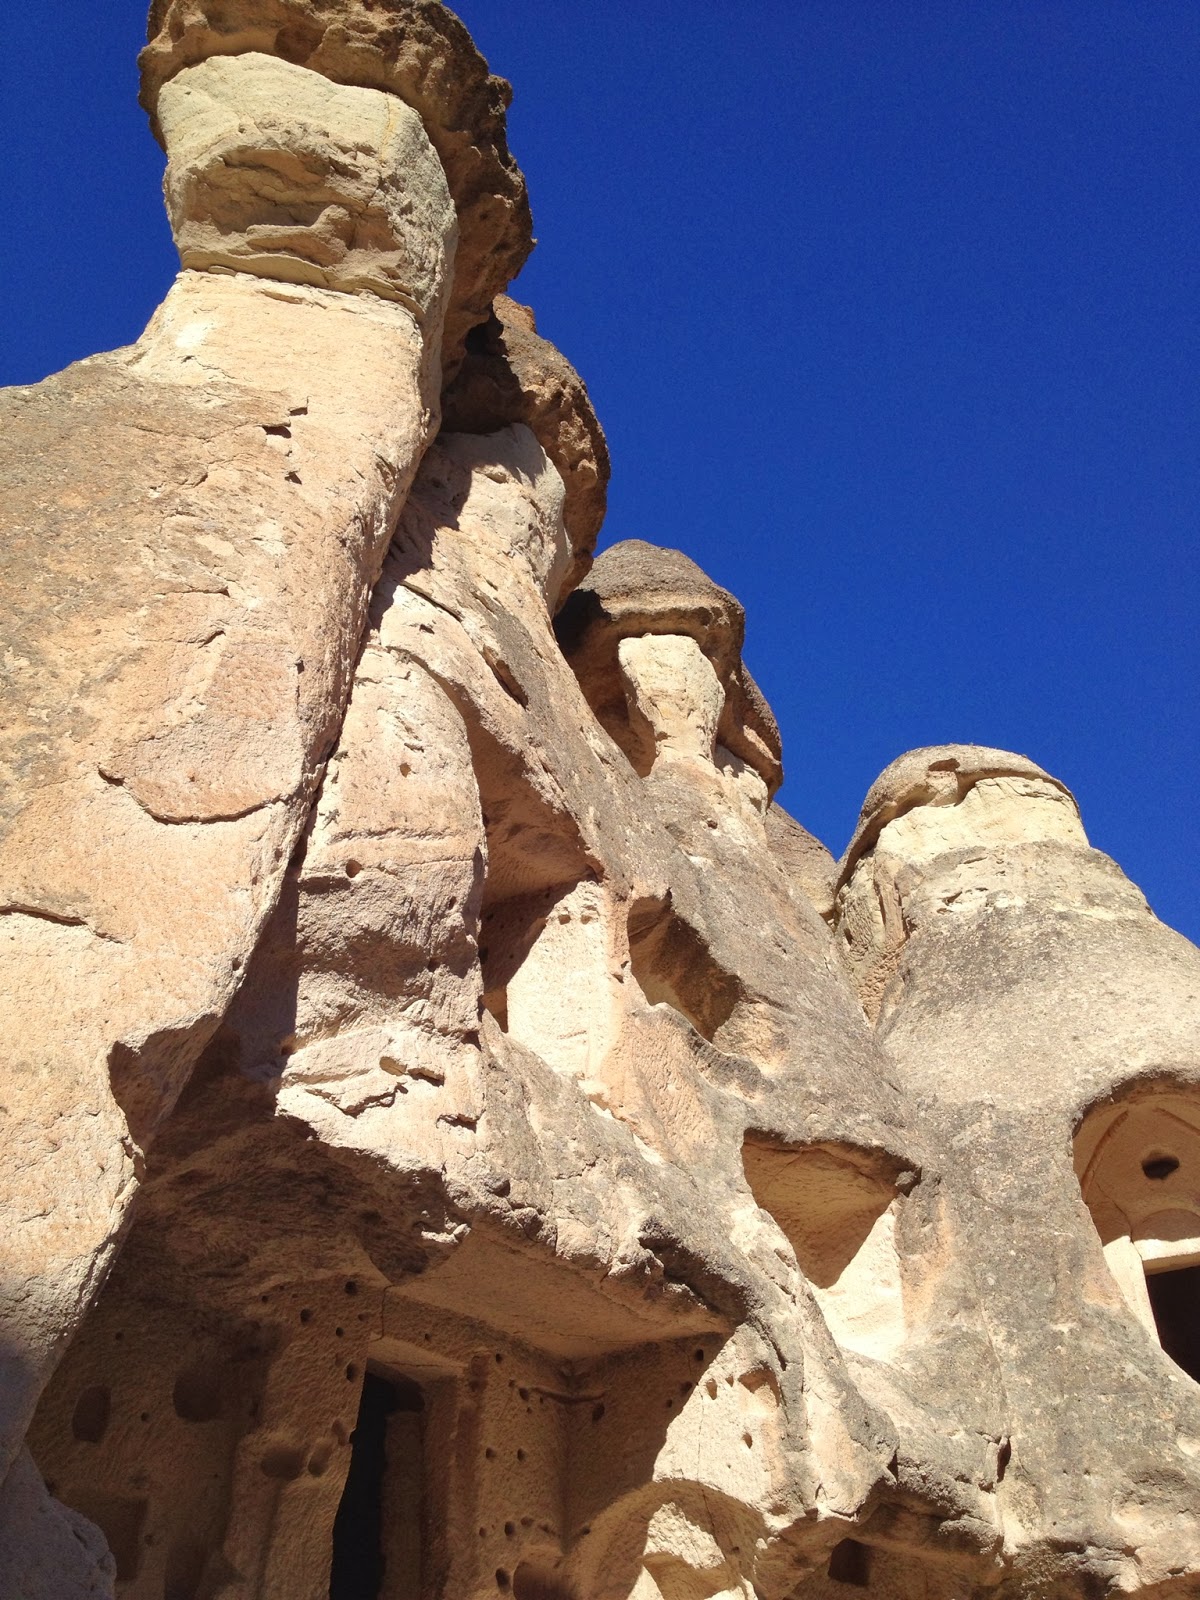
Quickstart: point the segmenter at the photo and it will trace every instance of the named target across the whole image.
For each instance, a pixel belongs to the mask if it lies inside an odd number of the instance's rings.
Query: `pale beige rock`
[[[563,516],[571,542],[571,560],[554,610],[589,571],[596,539],[604,519],[610,466],[606,440],[582,379],[553,345],[538,335],[532,311],[503,295],[497,297],[487,322],[472,332],[465,362],[443,397],[443,423],[451,431],[482,434],[513,424],[527,424],[563,479],[565,495]]]
[[[39,387],[4,394],[6,697],[10,729],[0,827],[0,982],[8,998],[6,1128],[9,1194],[29,1221],[5,1242],[5,1324],[21,1351],[4,1394],[4,1450],[15,1449],[44,1371],[107,1269],[144,1151],[226,1008],[282,883],[283,873],[342,718],[366,603],[401,502],[431,428],[428,345],[410,310],[372,296],[184,272],[136,346],[82,363]],[[448,261],[453,220],[446,206],[429,241],[428,259]],[[414,160],[422,184],[438,171],[428,145]]]
[[[2,1582],[5,1593],[24,1596],[51,1595],[68,1600],[112,1600],[116,1565],[101,1530],[83,1516],[53,1501],[26,1448],[17,1454],[0,1491],[0,1550],[6,1563]]]
[[[141,53],[142,99],[157,133],[161,87],[182,70],[212,57],[261,53],[304,67],[337,83],[384,91],[417,110],[446,173],[460,228],[444,345],[448,375],[461,362],[467,331],[487,319],[492,301],[518,272],[532,248],[532,225],[524,181],[507,147],[505,119],[510,92],[507,82],[491,75],[459,19],[436,0],[155,0],[150,13],[147,48]]]
[[[1136,1592],[1187,1594],[1200,1582],[1199,1388],[1160,1352],[1152,1299],[1157,1276],[1200,1260],[1200,1212],[1191,1196],[1200,1149],[1200,1067],[1194,1049],[1200,1015],[1200,953],[1154,920],[1139,892],[1087,840],[1068,792],[1031,763],[1002,752],[952,746],[911,753],[873,788],[844,868],[836,915],[848,960],[937,1152],[940,1199],[916,1189],[908,1204],[925,1243],[914,1257],[899,1233],[901,1290],[919,1342],[893,1355],[888,1375],[866,1389],[905,1426],[884,1390],[893,1384],[931,1413],[955,1412],[967,1438],[977,1429],[975,1481],[987,1487],[988,1433],[1007,1442],[993,1475],[1000,1561],[1018,1594],[1024,1573],[1037,1572],[1041,1593]],[[901,1479],[929,1474],[930,1436],[918,1423],[901,1447]],[[970,1419],[983,1401],[991,1412],[985,1424]]]
[[[159,92],[158,115],[168,159],[164,189],[173,231],[184,268],[241,270],[266,279],[376,295],[408,307],[424,330],[439,334],[457,229],[446,179],[415,111],[381,91],[335,85],[317,74],[257,52],[240,56],[211,58],[176,75]]]
[[[838,866],[829,850],[773,800],[766,811],[766,829],[768,846],[797,892],[802,893],[826,919],[832,916]]]
[[[597,726],[551,633],[550,606],[568,549],[561,480],[526,428],[445,438],[426,455],[389,556],[341,733],[304,846],[239,995],[158,1147],[157,1172],[110,1286],[47,1396],[35,1430],[39,1458],[70,1505],[142,1468],[142,1521],[155,1543],[129,1581],[131,1596],[158,1592],[171,1560],[236,1594],[328,1592],[330,1531],[348,1464],[352,1404],[366,1360],[420,1388],[425,1407],[423,1494],[442,1510],[420,1558],[450,1594],[493,1593],[501,1570],[514,1592],[629,1593],[673,1569],[686,1584],[719,1571],[743,1591],[774,1562],[822,1561],[832,1532],[811,1526],[812,1497],[844,1528],[885,1480],[892,1442],[885,1420],[857,1399],[785,1234],[755,1203],[743,1169],[742,1136],[751,1122],[766,1162],[789,1147],[791,1162],[854,1102],[853,1136],[870,1147],[895,1137],[893,1101],[811,907],[803,925],[763,843],[763,818],[701,748],[667,764],[707,816],[719,801],[723,822],[705,850],[740,864],[723,889],[754,909],[754,949],[766,916],[782,918],[776,944],[724,978],[734,1013],[693,1026],[663,972],[671,939],[682,938],[700,975],[736,958],[708,874],[681,856],[655,798]],[[821,990],[795,1046],[811,1063],[823,1037],[840,1079],[802,1094],[778,1058],[797,984],[811,996]],[[188,1465],[234,1509],[219,1520],[177,1493],[176,1454],[206,1404],[227,1421]],[[130,1373],[112,1360],[119,1332],[160,1396],[149,1444],[117,1422],[137,1403]],[[96,1447],[72,1428],[81,1393],[108,1391],[114,1423]],[[195,1303],[217,1333],[202,1370],[218,1374],[213,1399],[193,1398]],[[249,1319],[265,1365],[238,1379],[232,1351]],[[660,719],[680,697],[669,672],[644,688],[647,716]],[[729,1506],[716,1546],[705,1506]],[[740,1056],[717,1044],[734,1020]],[[251,1382],[255,1413],[235,1398]],[[168,1285],[190,1283],[185,1307]]]
[[[654,750],[653,766],[664,760],[698,758],[714,762],[718,723],[726,696],[714,669],[693,638],[677,635],[645,635],[622,639],[618,646],[618,667],[625,687],[629,719],[640,742],[650,742]]]
[[[6,992],[3,1389],[13,1462],[0,1486],[0,1600],[344,1600],[714,1600],[1090,1600],[1127,1593],[1182,1600],[1200,1585],[1200,1392],[1183,1297],[1200,1260],[1200,953],[1161,926],[1112,862],[1090,849],[1067,789],[1027,759],[973,746],[912,751],[874,785],[842,866],[771,798],[782,776],[779,733],[742,660],[742,608],[683,555],[631,540],[590,561],[608,466],[584,386],[512,301],[496,303],[521,193],[503,145],[503,91],[434,0],[170,0],[156,8],[145,79],[167,137],[180,243],[197,254],[138,345],[1,398],[11,605],[5,662],[15,714],[0,823],[0,920]],[[436,439],[440,327],[456,219],[412,104],[442,156],[470,247],[454,315],[480,321]]]
[[[639,540],[626,540],[605,550],[603,565],[593,570],[565,605],[557,623],[557,635],[598,720],[643,775],[654,762],[654,743],[639,726],[630,722],[627,692],[617,663],[620,640],[647,635],[691,636],[711,663],[726,697],[717,737],[732,755],[758,772],[772,795],[782,781],[781,745],[775,719],[740,657],[744,634],[744,611],[734,597],[707,578],[682,552],[663,549]]]
[[[939,903],[943,914],[975,913],[986,901],[990,885],[979,877],[980,850],[995,845],[1047,842],[1082,845],[1087,842],[1073,797],[1066,788],[1023,757],[978,746],[949,746],[911,752],[892,764],[870,789],[855,833],[840,867],[837,906],[844,954],[869,1016],[876,1018],[908,935],[906,896],[918,892],[932,862],[953,854],[954,884],[943,891]]]

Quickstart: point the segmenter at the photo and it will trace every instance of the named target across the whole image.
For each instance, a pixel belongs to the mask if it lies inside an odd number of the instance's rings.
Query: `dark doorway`
[[[1200,1265],[1151,1274],[1147,1278],[1148,1292],[1163,1349],[1173,1361],[1195,1381],[1200,1382]]]
[[[424,1403],[420,1386],[406,1379],[384,1377],[369,1370],[364,1379],[356,1427],[352,1436],[351,1462],[333,1530],[329,1600],[419,1600],[420,1452],[420,1415]],[[401,1489],[404,1505],[395,1505],[397,1487]]]
[[[868,1547],[852,1539],[846,1539],[837,1544],[831,1552],[828,1568],[828,1576],[836,1582],[857,1587],[868,1587],[870,1582],[870,1553]]]

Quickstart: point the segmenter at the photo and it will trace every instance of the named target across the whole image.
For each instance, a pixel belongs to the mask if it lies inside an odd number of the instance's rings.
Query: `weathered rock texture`
[[[142,101],[160,138],[165,134],[159,98],[163,85],[184,69],[211,58],[256,53],[272,55],[336,82],[383,91],[417,111],[445,171],[459,221],[460,238],[444,335],[448,373],[458,366],[467,331],[488,319],[493,299],[518,273],[532,247],[532,224],[524,181],[506,146],[505,116],[510,97],[509,84],[491,75],[459,19],[437,0],[154,0],[150,11],[149,43],[142,55]],[[283,224],[305,221],[293,214],[297,196],[280,197]],[[308,157],[308,180],[320,168]],[[278,171],[278,161],[256,163]]]
[[[1200,1360],[1186,1305],[1200,1257],[1200,957],[1087,842],[1070,793],[1025,758],[967,746],[912,752],[878,780],[841,866],[772,799],[783,775],[779,731],[743,660],[743,610],[683,555],[632,539],[593,557],[609,464],[583,382],[502,290],[525,251],[524,189],[503,140],[505,94],[450,13],[426,0],[169,0],[152,14],[145,97],[168,148],[166,196],[185,269],[139,343],[3,397],[6,780],[0,822],[0,963],[6,995],[0,1598],[165,1600],[702,1600],[718,1596],[957,1600],[1195,1594],[1200,1583]]]

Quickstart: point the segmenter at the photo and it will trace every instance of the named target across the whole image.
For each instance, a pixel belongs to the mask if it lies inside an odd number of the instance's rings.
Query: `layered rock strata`
[[[608,455],[582,380],[503,290],[529,248],[525,189],[504,142],[506,90],[434,0],[164,0],[153,9],[142,96],[168,151],[165,193],[184,269],[139,343],[3,396],[7,699],[13,727],[0,828],[6,1149],[0,1598],[614,1600],[1058,1597],[1196,1592],[1200,1408],[1183,1301],[1200,1257],[1200,1102],[1195,1049],[1200,953],[1157,923],[1118,868],[1090,848],[1067,789],[1024,758],[969,746],[912,752],[878,780],[841,865],[778,805],[780,732],[743,659],[743,609],[680,552],[628,539],[591,561],[604,510]]]

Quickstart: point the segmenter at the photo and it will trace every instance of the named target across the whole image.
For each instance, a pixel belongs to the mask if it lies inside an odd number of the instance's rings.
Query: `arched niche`
[[[1087,1114],[1075,1137],[1075,1163],[1083,1197],[1097,1229],[1109,1268],[1127,1303],[1172,1359],[1193,1378],[1200,1382],[1200,1087],[1149,1086],[1133,1089]]]

